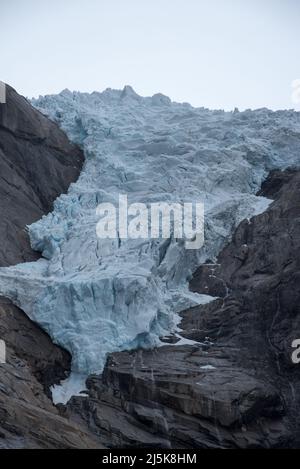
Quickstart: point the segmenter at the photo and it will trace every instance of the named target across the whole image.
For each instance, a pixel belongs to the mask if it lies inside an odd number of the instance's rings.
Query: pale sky
[[[177,102],[185,101],[197,106],[230,110],[237,106],[241,109],[267,107],[274,109],[296,108],[292,100],[292,81],[300,78],[300,0],[0,0],[0,80],[9,83],[22,94],[29,97],[58,92],[65,88],[82,91],[101,91],[108,87],[120,89],[129,84],[141,95],[148,96],[161,91]]]

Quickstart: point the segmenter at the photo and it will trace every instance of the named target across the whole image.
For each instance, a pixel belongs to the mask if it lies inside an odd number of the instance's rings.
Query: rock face
[[[220,297],[207,305],[197,306],[182,313],[182,336],[186,338],[186,344],[167,345],[152,351],[138,351],[114,353],[109,356],[102,377],[92,376],[88,379],[89,398],[73,397],[66,412],[81,416],[108,446],[153,446],[189,448],[203,448],[300,447],[299,419],[300,391],[300,366],[292,363],[292,341],[300,337],[300,171],[273,171],[262,187],[261,194],[275,199],[266,212],[240,224],[231,241],[220,254],[217,264],[206,264],[196,272],[191,283],[191,290]]]
[[[298,418],[300,403],[300,366],[292,363],[292,342],[300,336],[300,256],[300,171],[291,169],[283,172],[274,171],[263,185],[259,195],[274,199],[267,211],[241,223],[236,230],[230,243],[222,250],[216,263],[207,262],[196,271],[190,285],[192,291],[219,297],[214,302],[182,311],[181,337],[162,338],[168,344],[153,350],[136,350],[109,354],[103,375],[91,375],[87,381],[88,397],[73,397],[67,406],[55,407],[49,398],[49,387],[63,378],[69,371],[71,357],[66,351],[54,345],[44,332],[6,299],[0,298],[0,338],[6,339],[7,363],[0,366],[0,448],[71,448],[128,447],[203,448],[300,447],[300,432]],[[0,176],[1,180],[0,265],[4,266],[37,258],[37,254],[32,251],[24,228],[50,209],[56,196],[67,189],[68,185],[77,178],[83,161],[82,154],[53,123],[36,111],[12,89],[8,88],[8,103],[0,106]],[[132,97],[132,91],[126,88],[123,98]],[[154,103],[161,102],[161,97],[156,97]],[[278,135],[279,144],[283,137]]]
[[[30,226],[30,238],[33,246],[42,253],[43,259],[29,265],[25,263],[0,270],[0,292],[19,306],[72,355],[72,372],[83,374],[102,374],[107,353],[139,347],[159,345],[159,337],[174,329],[176,318],[174,313],[206,300],[188,291],[188,282],[193,271],[209,258],[214,259],[227,242],[233,231],[243,219],[262,212],[269,205],[269,199],[254,196],[270,170],[300,163],[300,126],[298,113],[291,111],[273,112],[266,109],[237,113],[207,110],[173,102],[164,96],[139,97],[127,86],[123,91],[109,89],[101,93],[84,93],[64,91],[58,95],[46,96],[34,101],[35,106],[58,122],[72,140],[80,143],[86,154],[86,163],[78,181],[57,201],[52,213]],[[175,233],[167,240],[148,237],[149,232],[143,228],[142,239],[133,239],[140,229],[131,225],[128,238],[121,229],[114,230],[113,239],[103,238],[106,230],[100,220],[99,204],[112,202],[118,213],[119,195],[128,195],[128,205],[135,203],[165,203],[204,202],[206,242],[202,249],[187,250],[183,239]],[[76,386],[76,378],[71,385]]]
[[[25,227],[37,220],[52,209],[53,201],[62,193],[66,192],[70,184],[77,179],[84,160],[82,151],[70,142],[62,130],[53,122],[48,119],[29,104],[26,99],[17,94],[11,87],[7,86],[7,103],[0,105],[0,235],[1,242],[0,251],[0,266],[6,266],[25,261],[38,259],[37,253],[32,252]]]
[[[0,337],[5,339],[7,351],[7,363],[0,365],[0,448],[91,448],[99,446],[93,437],[85,428],[60,416],[49,397],[49,386],[65,377],[70,365],[70,357],[67,352],[52,344],[50,338],[37,326],[30,321],[21,310],[12,305],[9,301],[2,298],[0,302]]]
[[[70,143],[62,131],[54,124],[37,111],[11,88],[7,86],[7,104],[0,104],[0,240],[0,265],[4,266],[27,260],[32,260],[38,257],[31,249],[25,226],[39,218],[51,209],[54,199],[62,192],[66,191],[70,183],[78,177],[83,161],[83,154],[77,147]],[[77,424],[61,417],[49,398],[49,387],[66,376],[70,367],[70,355],[64,350],[52,344],[50,338],[19,309],[11,304],[9,300],[0,297],[0,338],[6,342],[6,364],[0,364],[0,448],[47,448],[94,447],[98,445],[93,436],[89,434],[84,427],[80,428]]]

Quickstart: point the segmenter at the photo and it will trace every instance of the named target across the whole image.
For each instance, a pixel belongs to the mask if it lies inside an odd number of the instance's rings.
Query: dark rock
[[[60,130],[58,126],[32,107],[26,99],[16,93],[11,87],[7,86],[7,104],[0,104],[0,237],[1,241],[0,252],[0,266],[12,265],[24,261],[36,260],[40,256],[31,250],[29,241],[25,226],[41,218],[46,213],[52,209],[53,201],[62,193],[66,192],[71,182],[76,180],[81,169],[84,159],[82,151],[76,146],[70,143],[65,134]]]
[[[258,191],[257,195],[266,197],[272,199],[275,197],[277,197],[279,192],[282,187],[287,185],[293,178],[297,169],[293,168],[288,168],[284,171],[276,170],[271,171],[268,177],[263,183],[260,190]]]
[[[112,447],[195,448],[243,448],[300,447],[299,411],[300,407],[300,366],[292,363],[292,341],[300,337],[300,172],[293,168],[283,172],[274,170],[263,185],[260,194],[275,199],[266,212],[240,224],[229,243],[220,254],[216,264],[209,262],[197,270],[191,282],[191,290],[220,297],[211,303],[182,312],[181,335],[187,342],[181,346],[172,335],[163,339],[167,344],[158,349],[114,353],[109,356],[102,376],[90,376],[87,382],[88,397],[76,396],[65,406],[54,406],[49,398],[49,387],[69,373],[70,357],[67,352],[52,344],[48,336],[7,300],[0,299],[0,337],[7,341],[7,363],[0,366],[0,448],[91,448],[103,445]],[[0,148],[1,184],[0,265],[35,259],[37,255],[31,251],[24,227],[52,208],[53,200],[78,176],[82,162],[82,155],[56,126],[8,87],[8,104],[0,106]]]
[[[67,190],[70,183],[78,177],[83,161],[83,154],[77,147],[70,143],[64,133],[52,122],[32,107],[28,102],[7,85],[7,104],[0,104],[0,226],[0,266],[37,259],[38,255],[31,250],[25,227],[50,210],[56,197]],[[50,399],[50,386],[67,376],[70,369],[70,355],[64,350],[54,345],[48,336],[21,311],[8,300],[0,297],[0,338],[6,342],[6,364],[0,364],[0,448],[93,448],[101,446],[84,424],[79,425],[75,422],[61,416]]]
[[[102,377],[93,376],[88,380],[89,398],[74,397],[68,405],[69,414],[79,415],[107,446],[155,446],[178,448],[243,448],[300,447],[299,415],[300,397],[300,366],[291,362],[292,341],[300,336],[300,172],[293,169],[286,172],[273,172],[263,186],[263,193],[276,199],[264,213],[240,224],[231,241],[220,254],[217,264],[207,264],[199,268],[191,283],[191,290],[221,296],[211,303],[182,312],[181,335],[195,342],[189,345],[167,345],[151,351],[142,350],[110,354]]]

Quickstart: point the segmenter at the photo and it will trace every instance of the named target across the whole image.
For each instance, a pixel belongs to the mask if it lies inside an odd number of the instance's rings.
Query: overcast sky
[[[103,90],[108,87],[120,89],[129,84],[141,95],[151,95],[160,91],[178,102],[186,101],[196,106],[227,109],[268,107],[274,109],[293,108],[291,82],[300,77],[300,0],[0,0],[0,79],[12,85],[22,94],[29,97],[58,92],[65,88],[83,91]]]

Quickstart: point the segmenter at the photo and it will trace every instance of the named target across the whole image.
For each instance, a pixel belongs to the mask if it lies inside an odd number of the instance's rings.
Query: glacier
[[[211,297],[189,293],[188,282],[197,266],[207,261],[213,262],[239,222],[265,210],[271,201],[255,195],[270,170],[300,164],[300,113],[292,110],[275,112],[265,109],[227,112],[193,107],[187,103],[176,103],[160,93],[150,97],[141,97],[128,85],[122,90],[107,89],[103,92],[84,93],[65,90],[57,95],[41,96],[31,102],[36,108],[58,123],[71,139],[83,148],[86,160],[78,181],[70,186],[68,193],[60,196],[55,202],[53,211],[28,228],[32,247],[43,254],[41,260],[0,269],[0,294],[8,297],[32,319],[43,327],[56,343],[66,348],[72,355],[72,372],[78,377],[101,372],[108,352],[141,347],[160,346],[160,337],[178,329],[178,312],[190,306],[210,301]],[[129,203],[176,202],[203,202],[205,207],[205,245],[197,251],[185,249],[183,240],[99,239],[96,234],[96,208],[102,201],[117,204],[120,194],[127,194]]]

